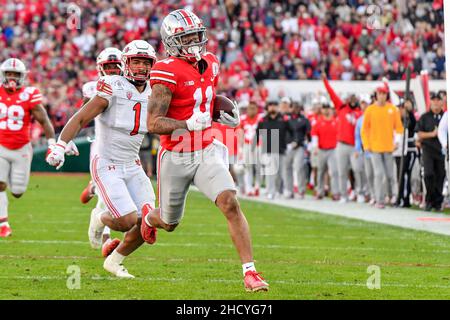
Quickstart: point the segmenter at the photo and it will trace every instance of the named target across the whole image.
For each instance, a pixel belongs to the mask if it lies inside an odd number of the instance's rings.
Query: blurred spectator
[[[396,195],[394,173],[393,151],[398,147],[400,135],[403,133],[403,129],[398,108],[391,104],[388,100],[389,88],[383,83],[376,88],[376,102],[368,107],[365,111],[361,134],[364,149],[370,152],[371,159],[374,171],[374,183],[376,199],[376,207],[381,208],[385,208],[385,192],[384,179],[386,179],[388,188],[387,193],[389,198],[388,202],[393,205],[396,201],[395,197]]]
[[[362,114],[359,101],[357,95],[351,95],[347,101],[343,101],[334,91],[324,73],[322,77],[326,89],[335,107],[337,114],[337,139],[336,158],[338,167],[340,196],[340,202],[344,203],[348,201],[347,192],[347,186],[350,168],[352,169],[355,179],[355,188],[352,190],[355,198],[357,197],[358,202],[364,202],[364,196],[363,194],[361,176],[358,170],[357,160],[354,153],[355,139],[355,128],[357,120]]]
[[[286,137],[288,134],[292,134],[293,130],[290,126],[289,122],[285,121],[280,113],[278,103],[274,102],[269,102],[267,105],[267,114],[258,124],[255,144],[258,145],[261,140],[261,163],[266,181],[267,195],[267,199],[274,199],[277,194],[282,192],[282,178],[280,174],[283,172],[283,168],[284,158],[287,146],[286,143]]]
[[[402,207],[411,207],[410,199],[411,191],[411,178],[412,172],[417,156],[417,149],[415,145],[415,139],[414,139],[416,124],[416,119],[414,115],[413,101],[407,98],[400,106],[400,111],[403,125],[405,129],[405,136],[402,136],[402,142],[399,147],[399,153],[400,157],[396,157],[397,175],[399,178],[399,192],[396,205]],[[401,158],[403,151],[403,161]],[[403,147],[403,143],[407,144]]]
[[[290,199],[294,198],[294,174],[298,184],[298,188],[300,193],[300,197],[303,197],[306,190],[306,174],[304,165],[305,155],[305,151],[304,146],[306,137],[310,130],[310,125],[308,120],[304,116],[300,114],[300,108],[297,104],[295,110],[289,98],[285,97],[281,99],[280,108],[285,121],[288,122],[292,130],[292,134],[288,131],[286,143],[287,143],[287,147],[284,159],[283,170],[283,178],[284,194],[285,198]]]
[[[421,116],[418,122],[417,127],[418,136],[421,144],[423,160],[425,185],[426,185],[426,203],[425,210],[430,211],[434,208],[437,212],[442,210],[443,197],[442,193],[444,180],[445,180],[445,154],[442,150],[442,146],[438,138],[438,131],[439,123],[444,113],[442,109],[441,98],[438,94],[434,93],[431,96],[431,105],[430,110]]]
[[[339,198],[338,174],[336,154],[335,150],[337,143],[337,121],[329,104],[324,104],[322,107],[322,116],[318,118],[317,122],[313,128],[311,133],[313,146],[313,153],[318,156],[318,167],[317,169],[318,173],[316,193],[316,198],[319,199],[323,198],[325,189],[324,187],[325,181],[325,174],[328,170],[330,178],[331,190],[333,200],[338,200]]]
[[[356,166],[355,175],[359,175],[359,179],[361,183],[365,198],[365,201],[367,201],[371,204],[375,204],[374,172],[370,157],[370,152],[365,150],[364,149],[362,141],[361,132],[364,118],[364,114],[358,118],[355,128],[355,152],[354,156],[356,160]],[[372,104],[371,97],[368,95],[364,95],[360,97],[361,105],[361,111],[364,112],[368,106]],[[355,177],[355,180],[358,180],[358,177]]]
[[[259,151],[260,153],[259,147],[255,142],[256,131],[259,123],[265,115],[258,112],[258,107],[255,101],[251,101],[246,108],[246,113],[241,116],[241,122],[237,130],[238,134],[239,153],[238,157],[243,158],[244,168],[244,191],[247,196],[259,196],[261,181],[261,170],[258,157]]]

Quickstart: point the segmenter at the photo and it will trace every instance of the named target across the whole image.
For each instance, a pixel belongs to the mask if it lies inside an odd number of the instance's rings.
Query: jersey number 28
[[[13,105],[8,108],[4,103],[0,103],[0,130],[8,129],[12,131],[18,131],[22,129],[23,125],[23,119],[25,115],[25,111],[24,111],[23,107],[17,105]]]

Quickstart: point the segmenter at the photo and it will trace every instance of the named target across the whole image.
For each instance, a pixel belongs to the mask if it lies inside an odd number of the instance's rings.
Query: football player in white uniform
[[[91,163],[91,174],[99,191],[101,198],[109,211],[100,212],[93,209],[88,234],[91,245],[99,245],[105,225],[116,231],[126,232],[123,240],[117,248],[105,259],[104,268],[118,277],[125,278],[133,278],[121,263],[125,258],[144,243],[140,233],[141,209],[144,205],[154,208],[155,204],[155,196],[150,180],[143,170],[139,158],[139,150],[145,134],[147,130],[146,121],[148,97],[152,93],[148,83],[151,68],[156,60],[156,53],[150,44],[142,40],[134,40],[125,46],[122,52],[121,65],[123,76],[115,75],[101,77],[97,83],[97,94],[72,117],[62,131],[57,143],[46,159],[49,164],[60,168],[64,162],[64,148],[68,141],[72,140],[85,125],[97,117],[96,136],[97,146],[96,154]]]
[[[96,60],[97,69],[99,77],[110,75],[120,75],[121,71],[120,67],[121,63],[121,52],[118,48],[108,47],[101,51]],[[110,239],[110,228],[106,226],[104,229],[102,239],[103,244],[102,247],[102,255],[106,257],[119,245],[120,241],[119,239]],[[91,180],[83,191],[80,196],[80,201],[84,204],[88,203],[99,191],[94,182]],[[96,85],[97,87],[97,80],[93,81],[90,81],[83,85],[82,91],[83,95],[84,103],[85,104],[97,94]],[[93,210],[99,210],[103,212],[107,210],[105,203],[98,196],[96,206]],[[90,154],[91,163],[96,153],[96,141],[94,140],[91,145]],[[98,120],[94,120],[97,126]],[[96,243],[94,249],[98,248]]]

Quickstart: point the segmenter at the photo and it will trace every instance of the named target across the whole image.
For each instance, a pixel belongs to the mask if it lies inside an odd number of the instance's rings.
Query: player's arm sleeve
[[[174,61],[167,63],[163,61],[155,64],[150,72],[150,86],[152,87],[156,84],[161,84],[165,86],[173,93],[174,93],[176,89],[178,84],[177,79],[177,72],[173,69],[175,69],[173,65]],[[168,61],[170,60],[165,60]]]
[[[338,110],[343,106],[343,102],[331,86],[327,78],[324,78],[323,81],[326,89],[336,109],[337,110]]]
[[[30,105],[31,109],[33,109],[37,106],[42,104],[43,102],[43,97],[39,89],[37,88],[33,88],[32,92],[30,95]]]
[[[113,96],[113,87],[111,83],[111,80],[107,77],[109,76],[105,76],[100,78],[97,82],[96,91],[97,89],[97,96],[98,96],[107,100],[109,105],[111,102],[111,100]]]

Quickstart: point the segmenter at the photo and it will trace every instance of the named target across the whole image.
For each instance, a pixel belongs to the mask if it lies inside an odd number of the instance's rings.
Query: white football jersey
[[[82,88],[82,93],[84,98],[90,99],[95,96],[97,92],[96,88],[97,84],[97,81],[91,81],[86,83],[85,83]]]
[[[108,100],[109,105],[105,111],[96,117],[96,142],[97,154],[102,158],[120,163],[133,161],[139,157],[139,152],[144,136],[147,132],[147,127],[146,123],[147,113],[148,98],[151,94],[151,89],[149,83],[141,94],[124,76],[113,75],[101,77],[97,82],[97,95]]]

